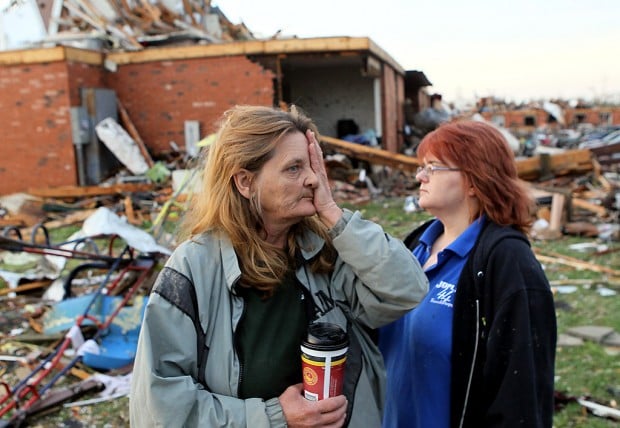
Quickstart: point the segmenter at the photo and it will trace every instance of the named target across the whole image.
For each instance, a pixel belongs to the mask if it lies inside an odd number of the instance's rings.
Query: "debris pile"
[[[63,0],[60,7],[50,7],[50,22],[48,34],[40,43],[45,44],[53,43],[111,50],[137,51],[152,46],[175,44],[218,43],[237,40],[251,40],[255,37],[243,23],[235,24],[228,20],[217,6],[211,6],[211,1],[157,1],[125,0],[121,1],[107,0]]]
[[[0,416],[11,426],[17,426],[27,418],[60,403],[77,397],[85,393],[103,389],[104,385],[91,376],[92,370],[130,372],[133,361],[143,314],[159,260],[171,253],[169,249],[159,246],[147,232],[128,225],[105,207],[101,207],[85,220],[81,229],[64,242],[56,244],[50,243],[50,231],[42,224],[33,229],[31,240],[24,240],[18,228],[7,228],[0,239],[1,261],[3,266],[12,263],[17,271],[0,270],[0,275],[10,286],[1,290],[21,311],[22,321],[14,323],[10,331],[2,333],[2,360],[16,363],[24,370],[3,374]],[[34,289],[41,286],[45,291],[37,303],[20,304],[16,293]],[[37,333],[37,341],[51,343],[47,348],[26,344],[34,337],[21,334],[27,327]],[[70,374],[80,378],[83,382],[60,389],[56,388]],[[28,279],[26,286],[20,284],[22,279]]]

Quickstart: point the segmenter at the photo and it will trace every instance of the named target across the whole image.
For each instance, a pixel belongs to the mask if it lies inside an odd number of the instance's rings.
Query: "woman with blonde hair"
[[[380,353],[370,332],[397,319],[418,303],[427,290],[427,281],[417,261],[402,242],[389,236],[375,223],[362,219],[360,213],[342,209],[333,201],[318,139],[318,131],[310,119],[294,108],[290,112],[261,106],[236,106],[225,113],[214,143],[208,149],[201,190],[184,218],[183,235],[187,238],[174,252],[156,281],[145,313],[134,369],[130,402],[131,426],[260,427],[299,427],[380,426],[382,416],[385,373]],[[300,345],[311,322],[326,322],[338,325],[347,332],[349,340],[343,394],[313,402],[303,397]]]

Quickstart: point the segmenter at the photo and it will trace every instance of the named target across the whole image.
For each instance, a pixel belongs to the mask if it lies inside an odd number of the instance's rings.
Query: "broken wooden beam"
[[[518,176],[523,179],[530,180],[541,178],[545,175],[551,175],[556,176],[572,174],[582,174],[593,170],[592,153],[588,150],[580,149],[582,150],[570,150],[560,153],[542,155],[516,160]]]
[[[123,105],[119,99],[117,99],[117,107],[121,117],[122,124],[127,130],[129,134],[133,139],[137,145],[146,162],[149,168],[154,166],[154,162],[145,144],[137,130],[134,125],[128,113]]]
[[[572,207],[580,208],[591,212],[595,214],[600,217],[605,217],[608,215],[608,211],[604,206],[592,203],[582,199],[576,198],[572,198],[571,203]]]
[[[568,150],[568,151],[551,155],[538,156],[516,160],[517,172],[520,178],[527,180],[540,178],[543,174],[562,175],[592,171],[594,167],[591,152],[587,150]],[[373,164],[383,165],[403,171],[414,173],[421,162],[418,158],[401,154],[394,153],[381,149],[350,142],[327,136],[321,136],[321,141],[328,147],[338,152],[357,159],[367,161]]]
[[[385,165],[398,170],[414,173],[421,162],[417,158],[401,154],[397,154],[381,149],[362,145],[331,137],[321,136],[321,140],[327,147],[346,155],[361,160],[367,161],[373,164]]]
[[[555,253],[548,255],[541,254],[539,250],[534,250],[537,259],[541,262],[559,264],[567,265],[577,269],[585,269],[596,272],[609,274],[615,277],[620,277],[620,270],[618,270],[597,264],[585,262],[579,259],[564,255]]]
[[[109,195],[122,194],[136,192],[144,192],[154,190],[154,185],[149,183],[127,183],[125,184],[116,184],[108,186],[63,186],[33,189],[29,189],[27,193],[31,195],[40,197],[63,198],[71,198],[91,196]]]
[[[561,193],[553,193],[552,198],[550,221],[549,230],[552,232],[561,232],[561,229],[565,207],[566,196]]]
[[[0,296],[7,295],[13,293],[21,293],[21,292],[44,288],[49,286],[53,282],[50,280],[44,280],[42,281],[36,281],[17,286],[13,288],[8,287],[0,289]]]
[[[24,220],[25,219],[20,218],[19,215],[15,215],[17,216],[13,216],[6,218],[0,218],[0,228],[9,227],[22,227],[26,224]]]

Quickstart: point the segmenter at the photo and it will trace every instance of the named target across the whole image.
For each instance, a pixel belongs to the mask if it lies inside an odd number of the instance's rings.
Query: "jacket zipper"
[[[480,303],[479,299],[476,299],[476,331],[475,338],[474,351],[470,369],[469,377],[461,416],[459,426],[461,428],[463,427],[465,415],[468,403],[469,395],[473,378],[475,363],[477,356],[479,342],[480,322]]]
[[[241,385],[243,380],[244,368],[243,364],[242,359],[239,353],[239,349],[240,349],[238,341],[237,328],[234,327],[233,336],[233,341],[235,349],[234,349],[236,356],[237,354],[237,359],[239,363],[239,375],[237,387],[236,396],[239,397],[239,393],[241,388]],[[242,322],[244,317],[246,313],[246,307],[245,300],[241,297],[242,305],[242,310],[241,314],[237,323],[237,327]]]

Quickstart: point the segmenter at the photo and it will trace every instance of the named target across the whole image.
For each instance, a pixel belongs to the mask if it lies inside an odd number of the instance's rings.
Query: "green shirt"
[[[281,395],[287,387],[302,382],[302,375],[300,345],[307,333],[307,319],[304,303],[304,295],[300,285],[296,280],[294,272],[290,272],[270,298],[263,298],[264,293],[254,289],[239,287],[239,293],[244,297],[245,309],[235,334],[235,339],[241,365],[241,378],[239,384],[239,397],[244,399],[251,398],[261,398],[266,400]]]

